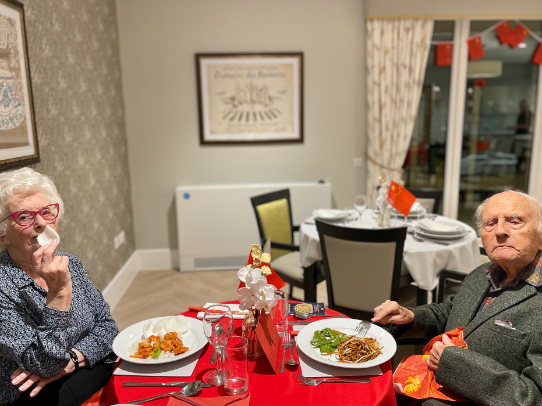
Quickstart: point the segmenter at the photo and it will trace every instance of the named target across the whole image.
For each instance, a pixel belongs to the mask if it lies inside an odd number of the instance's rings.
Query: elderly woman
[[[407,309],[390,300],[376,308],[373,321],[396,324],[392,329],[399,338],[421,337],[431,338],[456,328],[464,328],[463,337],[469,349],[456,347],[446,335],[433,345],[427,364],[434,371],[437,383],[469,400],[466,404],[495,405],[542,405],[542,206],[533,198],[520,192],[507,191],[493,196],[481,204],[476,214],[482,241],[488,256],[492,262],[478,267],[466,277],[458,294],[450,301]],[[424,405],[450,404],[433,399],[425,399]]]
[[[73,255],[55,252],[59,242],[55,240],[42,247],[38,242],[38,237],[48,226],[56,231],[65,207],[51,179],[27,168],[0,174],[0,239],[3,250],[0,255],[0,404],[79,405],[107,383],[111,376],[116,358],[112,351],[112,341],[118,333],[117,325],[111,317],[109,307],[98,290],[89,279],[81,262]]]

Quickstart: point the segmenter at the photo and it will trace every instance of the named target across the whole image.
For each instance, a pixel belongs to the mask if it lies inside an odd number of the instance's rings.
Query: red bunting
[[[541,42],[538,46],[536,51],[532,59],[532,63],[540,65],[542,65],[542,44]]]
[[[518,48],[519,44],[523,42],[527,37],[529,34],[528,30],[522,24],[518,23],[517,25],[510,36],[509,35],[508,44],[514,48]]]
[[[403,187],[393,181],[391,181],[388,193],[387,200],[390,205],[406,217],[407,217],[410,212],[411,208],[417,198],[413,194]]]
[[[449,66],[452,64],[453,46],[453,42],[442,42],[437,44],[435,50],[435,66]]]
[[[503,20],[499,25],[497,25],[495,29],[496,31],[501,44],[505,45],[509,43],[510,36],[511,36],[513,31],[512,30],[510,24],[507,20]]]
[[[480,34],[467,40],[467,42],[469,50],[469,59],[472,60],[476,60],[484,57],[485,54]]]

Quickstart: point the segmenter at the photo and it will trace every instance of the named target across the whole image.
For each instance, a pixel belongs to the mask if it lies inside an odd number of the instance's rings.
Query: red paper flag
[[[387,200],[390,205],[406,217],[407,217],[410,212],[412,206],[417,198],[413,194],[403,187],[395,182],[391,181],[388,193]]]
[[[505,20],[500,23],[495,29],[496,31],[501,44],[505,45],[509,43],[510,36],[511,36],[513,31],[512,30],[509,22]]]
[[[538,46],[536,51],[532,59],[532,63],[540,65],[542,65],[542,44],[541,42]]]
[[[436,45],[435,54],[435,66],[449,66],[452,64],[453,44],[452,42],[443,42]]]
[[[528,30],[522,24],[518,23],[517,25],[510,36],[509,37],[508,44],[514,48],[518,48],[519,44],[523,42],[527,37],[529,34]]]
[[[481,38],[482,37],[478,35],[467,40],[467,42],[469,50],[469,59],[472,60],[476,60],[484,57],[485,54]]]

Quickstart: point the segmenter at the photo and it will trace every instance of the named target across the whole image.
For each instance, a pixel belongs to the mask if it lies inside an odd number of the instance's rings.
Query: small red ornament
[[[541,42],[538,46],[536,51],[532,59],[532,63],[540,65],[542,65],[542,44]]]
[[[523,42],[527,37],[529,33],[525,26],[521,25],[519,22],[509,37],[508,42],[508,44],[514,48],[518,48],[519,44]]]
[[[479,35],[478,35],[467,40],[468,47],[469,51],[469,59],[472,60],[476,60],[484,57],[485,54],[482,42],[481,36]]]
[[[411,208],[415,201],[416,197],[404,187],[398,184],[391,180],[388,193],[387,200],[390,205],[406,217],[407,217],[410,212]]]
[[[513,31],[512,30],[510,24],[507,20],[503,20],[495,29],[496,31],[501,44],[505,45],[509,43],[510,36],[511,36]]]
[[[487,83],[485,79],[478,79],[474,82],[474,86],[481,87],[485,87]]]
[[[451,66],[452,62],[453,48],[453,42],[441,42],[436,45],[435,52],[435,66]]]

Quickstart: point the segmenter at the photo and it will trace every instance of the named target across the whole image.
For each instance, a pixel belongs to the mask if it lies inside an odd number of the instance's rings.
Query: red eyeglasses
[[[33,225],[35,221],[38,214],[47,222],[51,222],[57,218],[59,213],[59,203],[55,203],[46,206],[41,209],[37,211],[25,210],[14,212],[9,215],[2,220],[3,221],[11,216],[16,223],[21,226],[29,226]]]

